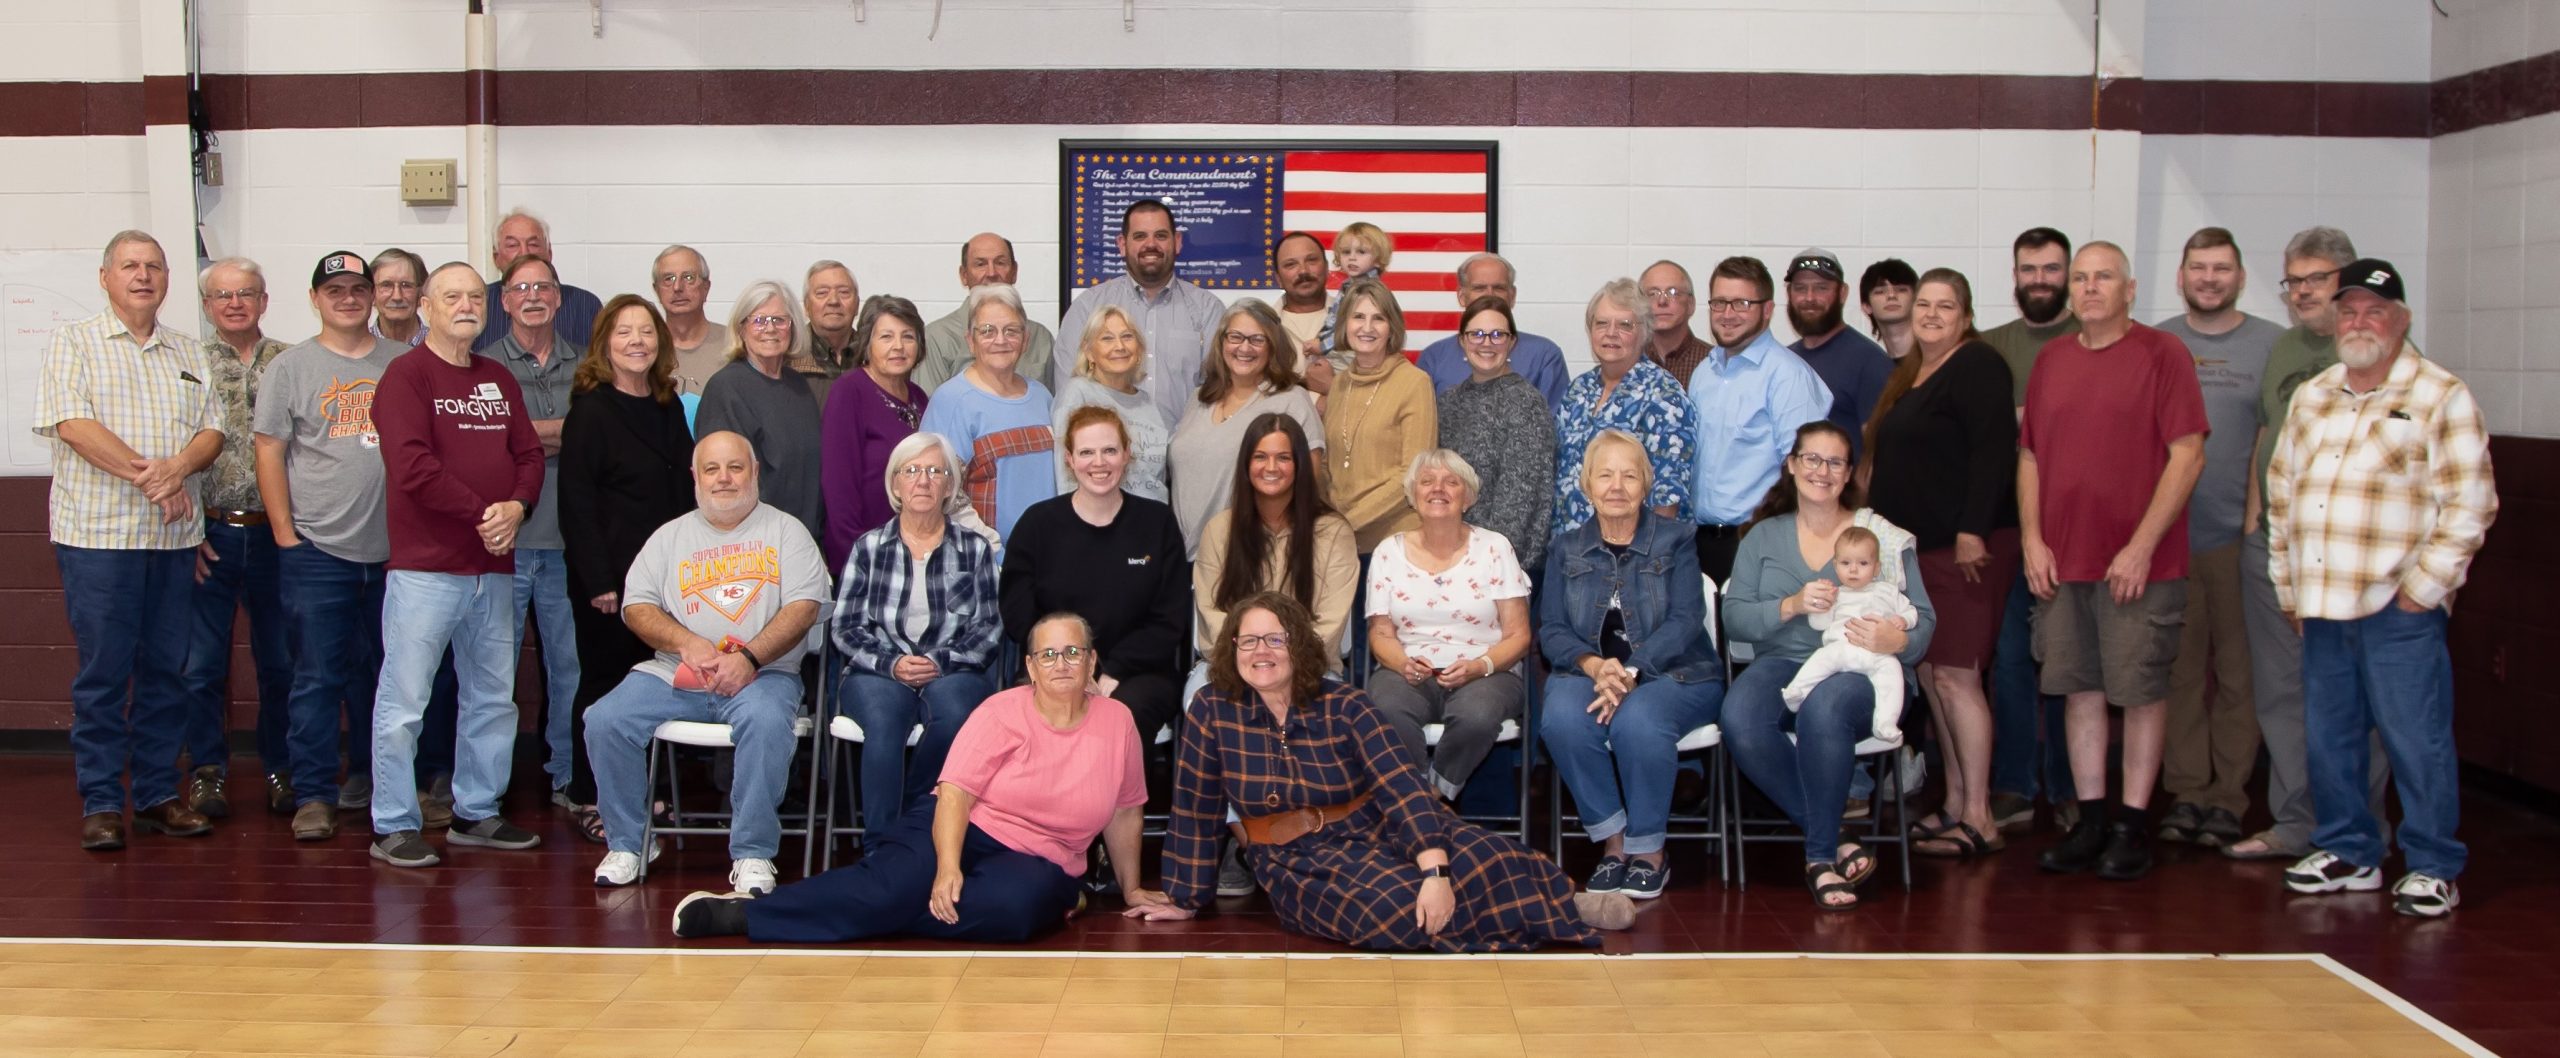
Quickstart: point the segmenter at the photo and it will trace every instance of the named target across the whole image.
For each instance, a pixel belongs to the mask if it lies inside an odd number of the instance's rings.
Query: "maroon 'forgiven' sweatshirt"
[[[545,462],[540,442],[524,407],[519,384],[502,363],[476,354],[467,367],[456,367],[422,345],[395,359],[378,380],[373,413],[386,466],[391,569],[473,576],[514,571],[513,554],[490,554],[477,532],[487,506],[510,499],[522,502],[529,513],[540,497]]]

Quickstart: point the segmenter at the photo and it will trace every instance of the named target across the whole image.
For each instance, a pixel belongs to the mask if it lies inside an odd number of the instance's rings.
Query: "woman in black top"
[[[1075,490],[1026,507],[1004,548],[999,590],[1005,629],[1015,642],[1027,642],[1031,627],[1044,615],[1062,611],[1077,613],[1091,625],[1099,661],[1095,677],[1096,691],[1127,706],[1151,749],[1157,732],[1173,724],[1181,712],[1179,651],[1189,622],[1190,571],[1180,525],[1167,504],[1127,493],[1120,487],[1131,458],[1129,435],[1117,412],[1099,405],[1076,409],[1067,420],[1063,456]]]
[[[1926,854],[1967,855],[2004,846],[1987,802],[1993,737],[1991,712],[1981,679],[2020,560],[2014,488],[2017,429],[2011,375],[2004,359],[1974,330],[1969,283],[1960,272],[1939,267],[1921,277],[1914,298],[1915,353],[1899,360],[1866,430],[1871,472],[1868,503],[1878,514],[1915,535],[1921,577],[1937,609],[1937,628],[1919,673],[1947,754],[1946,797],[1939,811],[1919,826],[1928,839],[1915,847]]]
[[[603,307],[589,347],[574,374],[572,402],[562,425],[557,491],[581,676],[572,711],[573,776],[567,794],[577,805],[582,835],[602,843],[602,825],[594,810],[594,778],[586,756],[583,716],[587,708],[654,652],[622,623],[618,603],[629,567],[656,528],[695,508],[690,472],[692,441],[675,387],[675,354],[669,331],[655,308],[639,296],[621,295]]]

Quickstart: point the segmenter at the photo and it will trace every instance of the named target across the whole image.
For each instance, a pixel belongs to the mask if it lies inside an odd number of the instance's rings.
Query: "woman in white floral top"
[[[1532,647],[1528,578],[1503,534],[1466,524],[1464,514],[1477,498],[1479,478],[1463,457],[1447,449],[1429,449],[1415,458],[1403,479],[1406,497],[1420,517],[1420,527],[1392,535],[1379,543],[1368,570],[1366,612],[1374,667],[1366,687],[1377,708],[1408,745],[1416,760],[1428,760],[1433,783],[1444,797],[1454,799],[1494,744],[1503,722],[1521,715],[1524,685],[1514,668]],[[1424,745],[1423,726],[1434,723],[1444,725],[1436,753]]]

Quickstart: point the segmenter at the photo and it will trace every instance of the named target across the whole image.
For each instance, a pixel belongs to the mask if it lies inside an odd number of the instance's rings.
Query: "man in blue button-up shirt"
[[[1752,513],[1776,481],[1799,426],[1824,418],[1832,403],[1831,392],[1810,366],[1775,340],[1767,331],[1773,310],[1774,282],[1764,264],[1748,256],[1727,257],[1713,269],[1707,286],[1710,333],[1717,346],[1692,375],[1688,393],[1699,414],[1692,507],[1698,523],[1701,569],[1721,584],[1728,578],[1740,536]]]

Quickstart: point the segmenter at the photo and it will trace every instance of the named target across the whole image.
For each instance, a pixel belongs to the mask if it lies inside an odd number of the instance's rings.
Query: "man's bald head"
[[[487,294],[479,273],[473,266],[457,261],[439,266],[427,279],[420,311],[431,334],[467,344],[479,335],[488,318]]]
[[[1018,277],[1018,264],[1010,240],[994,233],[982,232],[964,242],[959,274],[965,290],[991,284],[1014,284]]]
[[[732,431],[721,430],[704,435],[695,445],[692,468],[698,506],[713,523],[724,528],[734,525],[752,511],[759,501],[757,482],[758,466],[752,443],[742,435]]]

